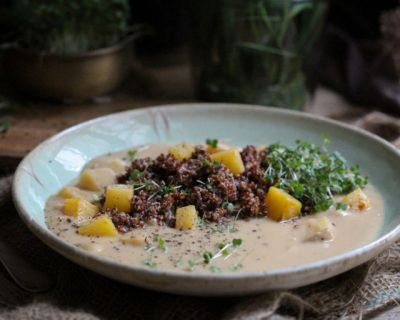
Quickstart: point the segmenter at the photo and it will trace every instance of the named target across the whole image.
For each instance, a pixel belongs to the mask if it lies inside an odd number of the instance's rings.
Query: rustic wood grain
[[[192,101],[193,97],[189,66],[182,65],[152,68],[134,66],[128,81],[120,90],[109,96],[97,98],[90,102],[70,104],[53,103],[40,101],[30,102],[22,101],[11,114],[11,127],[6,133],[0,133],[0,166],[14,166],[30,151],[41,142],[60,131],[71,126],[96,117],[116,112],[148,106],[188,101]]]

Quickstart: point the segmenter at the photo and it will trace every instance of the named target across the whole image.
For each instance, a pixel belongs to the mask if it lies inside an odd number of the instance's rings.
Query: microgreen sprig
[[[340,153],[336,152],[330,153],[327,151],[326,144],[330,142],[325,135],[323,147],[319,147],[306,141],[296,141],[296,148],[291,148],[278,143],[269,146],[266,159],[267,165],[264,175],[265,180],[272,185],[284,190],[289,193],[297,199],[303,204],[303,211],[307,213],[314,212],[325,211],[333,205],[333,195],[348,193],[358,187],[364,187],[367,183],[368,179],[362,176],[357,165],[349,165]]]

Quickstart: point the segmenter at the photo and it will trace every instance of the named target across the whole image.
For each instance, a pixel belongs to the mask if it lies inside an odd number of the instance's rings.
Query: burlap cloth
[[[119,283],[111,280],[73,264],[45,246],[22,224],[11,202],[9,193],[11,177],[3,177],[0,181],[0,238],[46,272],[56,280],[54,288],[47,293],[34,295],[26,294],[19,296],[18,303],[11,305],[1,299],[1,291],[6,290],[0,282],[0,319],[189,319],[294,319],[299,318],[316,319],[358,318],[362,315],[370,314],[379,309],[400,301],[400,241],[372,261],[337,277],[316,284],[290,291],[276,291],[254,296],[230,298],[204,298],[172,295],[155,292]],[[400,129],[399,120],[379,113],[373,113],[354,119],[354,114],[350,114],[347,120],[381,135],[395,143],[399,143]]]

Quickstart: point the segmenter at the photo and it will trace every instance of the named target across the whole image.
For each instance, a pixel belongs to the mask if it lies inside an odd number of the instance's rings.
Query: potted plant
[[[199,98],[209,101],[228,101],[276,106],[297,109],[301,109],[305,104],[307,96],[305,84],[305,79],[302,68],[306,54],[310,49],[321,28],[327,6],[327,0],[230,0],[220,1],[207,0],[193,3],[193,40],[192,49],[194,75],[196,82],[196,91]]]
[[[32,95],[44,98],[60,100],[83,100],[93,96],[104,95],[118,86],[127,74],[132,56],[132,29],[129,25],[129,0],[87,0],[83,1],[71,0],[15,0],[0,16],[4,36],[1,40],[2,46],[5,50],[3,58],[5,72],[16,88]]]

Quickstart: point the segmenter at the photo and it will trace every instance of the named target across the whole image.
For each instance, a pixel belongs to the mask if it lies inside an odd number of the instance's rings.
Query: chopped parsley
[[[163,250],[165,252],[169,251],[168,250],[168,248],[164,239],[159,236],[158,237],[157,235],[156,240],[158,244],[159,249]]]
[[[336,210],[347,210],[348,206],[347,204],[341,202],[337,202],[339,203],[336,203]]]
[[[140,170],[136,169],[133,169],[130,174],[129,178],[131,179],[129,180],[134,180],[142,176],[143,174]]]
[[[208,139],[210,138],[206,139],[206,144],[211,147],[213,148],[217,148],[218,144],[218,140],[216,139]]]
[[[205,251],[203,254],[203,261],[205,264],[209,264],[213,258],[213,254],[209,251]]]
[[[233,239],[232,242],[224,243],[217,243],[215,247],[219,250],[214,254],[209,251],[205,251],[202,256],[203,258],[203,263],[208,264],[213,260],[222,256],[225,256],[225,259],[229,258],[233,253],[233,251],[239,247],[242,243],[242,239]]]
[[[129,161],[130,160],[134,160],[138,152],[138,150],[136,149],[129,149],[127,153]]]
[[[303,211],[306,213],[324,211],[330,208],[333,204],[333,195],[349,193],[358,187],[364,187],[367,183],[368,179],[362,176],[357,165],[349,165],[339,152],[328,153],[325,145],[330,142],[326,136],[324,138],[324,145],[320,147],[305,141],[296,141],[296,147],[291,148],[278,143],[269,146],[266,159],[268,166],[264,175],[265,180],[272,185],[284,190],[300,201],[303,205]]]
[[[243,242],[242,239],[238,238],[236,238],[232,240],[232,245],[235,247],[239,247],[242,243]]]

